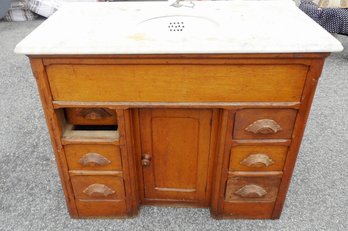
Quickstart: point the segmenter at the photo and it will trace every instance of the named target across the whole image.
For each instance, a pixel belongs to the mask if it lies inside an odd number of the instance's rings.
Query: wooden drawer
[[[76,206],[78,211],[79,217],[125,217],[127,214],[127,208],[125,198],[125,193],[124,189],[123,178],[116,176],[108,176],[104,175],[100,176],[79,175],[71,176],[71,181],[73,188],[76,200]]]
[[[226,184],[225,201],[230,202],[274,202],[277,196],[278,190],[280,183],[281,179],[281,175],[273,175],[247,174],[245,175],[240,174],[236,175],[230,176]]]
[[[122,171],[122,164],[120,150],[119,146],[103,144],[104,145],[96,144],[71,144],[63,146],[64,148],[68,164],[69,170],[109,170]]]
[[[108,109],[104,108],[66,108],[65,111],[67,122],[71,124],[78,125],[112,125],[117,124],[117,119],[115,110]]]
[[[230,165],[229,170],[232,171],[282,171],[288,150],[288,146],[271,146],[249,145],[251,146],[245,145],[247,146],[236,146],[231,148]]]
[[[51,92],[54,100],[63,101],[98,101],[103,102],[107,101],[120,102],[249,102],[268,102],[272,101],[289,102],[300,102],[308,67],[303,65],[294,64],[290,65],[255,65],[251,64],[245,65],[133,65],[111,65],[53,64],[46,67]]]
[[[71,175],[71,182],[73,187],[75,198],[82,201],[94,201],[98,200],[119,201],[125,199],[125,195],[123,179],[122,177],[111,175]]]
[[[235,122],[233,136],[236,139],[276,139],[278,138],[289,139],[291,138],[297,112],[297,110],[291,109],[244,109],[236,112]]]

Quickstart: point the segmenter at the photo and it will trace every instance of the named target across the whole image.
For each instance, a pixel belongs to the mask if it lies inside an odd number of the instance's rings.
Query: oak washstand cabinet
[[[341,44],[297,9],[291,1],[212,2],[198,2],[192,7],[172,7],[165,3],[105,3],[67,4],[20,43],[16,48],[16,52],[28,55],[36,78],[70,215],[74,218],[99,217],[130,217],[136,215],[140,205],[168,205],[210,208],[212,216],[216,218],[279,218],[283,206],[315,90],[325,59],[330,52],[343,50]]]

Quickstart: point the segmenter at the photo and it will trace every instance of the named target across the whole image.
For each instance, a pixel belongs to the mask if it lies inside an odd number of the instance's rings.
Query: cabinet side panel
[[[53,108],[52,102],[52,98],[49,86],[45,69],[43,64],[42,59],[36,58],[30,58],[31,66],[36,80],[41,101],[45,115],[48,128],[50,135],[52,145],[54,152],[59,174],[61,179],[63,190],[70,215],[74,218],[78,218],[78,213],[76,208],[75,201],[71,184],[69,177],[67,164],[64,151],[63,150],[60,138],[62,132],[59,123],[58,117]]]
[[[307,76],[303,93],[301,100],[301,104],[296,120],[294,130],[292,136],[292,142],[289,148],[288,154],[285,163],[284,168],[284,172],[274,209],[273,211],[272,218],[276,219],[280,217],[290,183],[294,168],[297,157],[300,147],[303,135],[306,125],[310,110],[314,95],[319,77],[320,77],[324,62],[324,58],[320,59],[313,59]]]

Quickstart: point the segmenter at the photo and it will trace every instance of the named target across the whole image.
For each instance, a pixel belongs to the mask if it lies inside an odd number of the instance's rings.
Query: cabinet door
[[[206,192],[206,188],[208,172],[208,166],[210,143],[212,110],[192,109],[144,109],[140,111],[140,119],[142,154],[142,166],[144,181],[144,188],[145,192],[144,199],[148,201],[162,201],[193,202],[199,204],[205,203],[207,197]]]

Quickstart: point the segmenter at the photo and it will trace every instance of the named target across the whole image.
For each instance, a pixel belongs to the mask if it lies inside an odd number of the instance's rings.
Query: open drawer
[[[68,123],[72,124],[81,125],[113,125],[117,124],[117,116],[115,110],[113,110],[105,108],[66,108],[65,111],[65,115]]]

